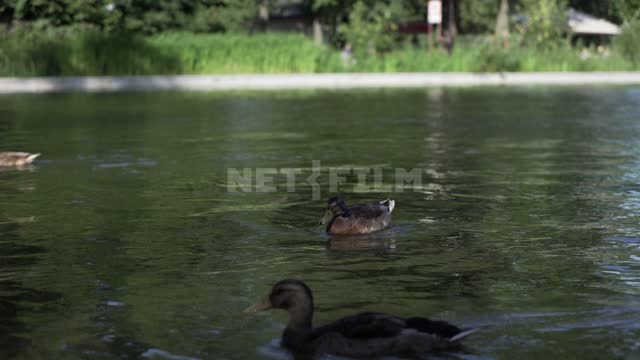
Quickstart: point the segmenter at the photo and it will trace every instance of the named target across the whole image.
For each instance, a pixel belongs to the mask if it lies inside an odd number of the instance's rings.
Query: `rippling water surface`
[[[0,171],[0,358],[114,359],[121,358],[211,359],[290,358],[277,342],[287,317],[280,311],[245,317],[240,310],[264,296],[273,282],[290,277],[304,279],[315,290],[316,320],[319,324],[356,311],[373,310],[407,315],[424,314],[483,329],[467,340],[467,353],[450,355],[470,359],[569,358],[592,359],[640,357],[640,88],[478,88],[441,90],[328,92],[74,94],[0,97],[0,148],[44,153],[34,168]],[[358,185],[355,169],[338,189],[348,201],[373,201],[392,197],[397,201],[393,228],[365,238],[330,239],[316,223],[329,190],[329,168],[378,169],[383,183],[377,188]],[[228,169],[291,168],[300,172],[294,193],[286,191],[286,174],[272,175],[276,192],[228,192]],[[423,169],[421,182],[397,193],[393,169]],[[321,162],[320,188],[323,200],[314,200],[306,178],[311,175],[313,159]]]

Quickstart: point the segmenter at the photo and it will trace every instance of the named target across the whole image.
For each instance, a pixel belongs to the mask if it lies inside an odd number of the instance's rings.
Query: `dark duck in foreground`
[[[327,233],[337,235],[366,234],[384,229],[390,225],[391,221],[391,215],[395,205],[394,200],[388,199],[376,204],[371,204],[355,205],[348,207],[342,198],[336,196],[329,199],[326,211],[324,217],[320,220],[320,224],[327,224],[326,229]]]
[[[8,167],[9,166],[17,166],[17,167],[31,164],[40,154],[39,153],[35,154],[24,152],[0,152],[0,166]]]
[[[429,353],[461,349],[461,340],[476,330],[462,329],[443,321],[438,321],[420,317],[405,318],[381,313],[367,312],[345,317],[327,325],[315,328],[312,325],[314,306],[311,289],[303,282],[298,280],[283,280],[273,286],[267,300],[263,303],[254,305],[244,311],[249,313],[273,308],[286,310],[289,314],[289,320],[282,336],[282,345],[295,352],[309,354],[330,354],[366,358],[383,355],[392,355],[410,357],[417,357]]]

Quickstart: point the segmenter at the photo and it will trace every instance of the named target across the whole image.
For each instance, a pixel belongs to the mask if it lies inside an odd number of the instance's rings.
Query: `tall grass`
[[[246,73],[317,72],[317,61],[328,56],[328,49],[316,46],[302,35],[274,35],[270,34],[253,36],[231,35],[200,35],[185,33],[164,34],[150,37],[145,37],[127,34],[109,35],[94,31],[82,33],[74,32],[26,33],[6,34],[0,38],[0,76],[105,75],[195,74],[218,73]]]
[[[182,74],[223,73],[310,73],[318,71],[318,60],[323,58],[328,49],[316,46],[310,41],[301,35],[269,34],[252,36],[240,35],[196,35],[184,33],[174,33],[155,36],[146,40],[150,46],[171,56],[182,66]]]
[[[477,37],[459,42],[451,55],[437,49],[431,50],[407,46],[386,54],[368,55],[354,58],[344,65],[339,51],[325,46],[317,46],[309,39],[301,35],[283,34],[246,35],[171,33],[147,37],[126,34],[108,35],[94,30],[72,31],[59,30],[47,33],[19,32],[0,34],[0,76],[129,75],[180,74],[288,73],[353,72],[470,72],[523,71],[588,71],[631,70],[638,67],[613,51],[608,57],[597,55],[581,60],[579,51],[567,45],[548,49],[514,47],[505,50],[495,47],[489,40]]]

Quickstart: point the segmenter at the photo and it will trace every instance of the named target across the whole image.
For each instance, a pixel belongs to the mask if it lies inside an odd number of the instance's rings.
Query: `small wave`
[[[181,355],[177,355],[160,349],[154,348],[150,348],[140,355],[140,356],[144,358],[160,358],[172,360],[201,360],[198,358]]]

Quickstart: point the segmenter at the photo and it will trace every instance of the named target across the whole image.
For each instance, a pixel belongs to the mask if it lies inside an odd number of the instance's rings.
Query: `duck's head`
[[[313,309],[313,297],[310,289],[303,281],[287,279],[289,280],[283,280],[275,284],[272,288],[267,299],[244,310],[245,313],[254,313],[258,311],[272,309],[283,309],[291,312],[297,309],[308,311]]]
[[[350,211],[346,205],[345,201],[339,196],[335,196],[328,199],[327,207],[323,216],[319,222],[319,224],[327,224],[332,219],[337,216],[350,216]]]

